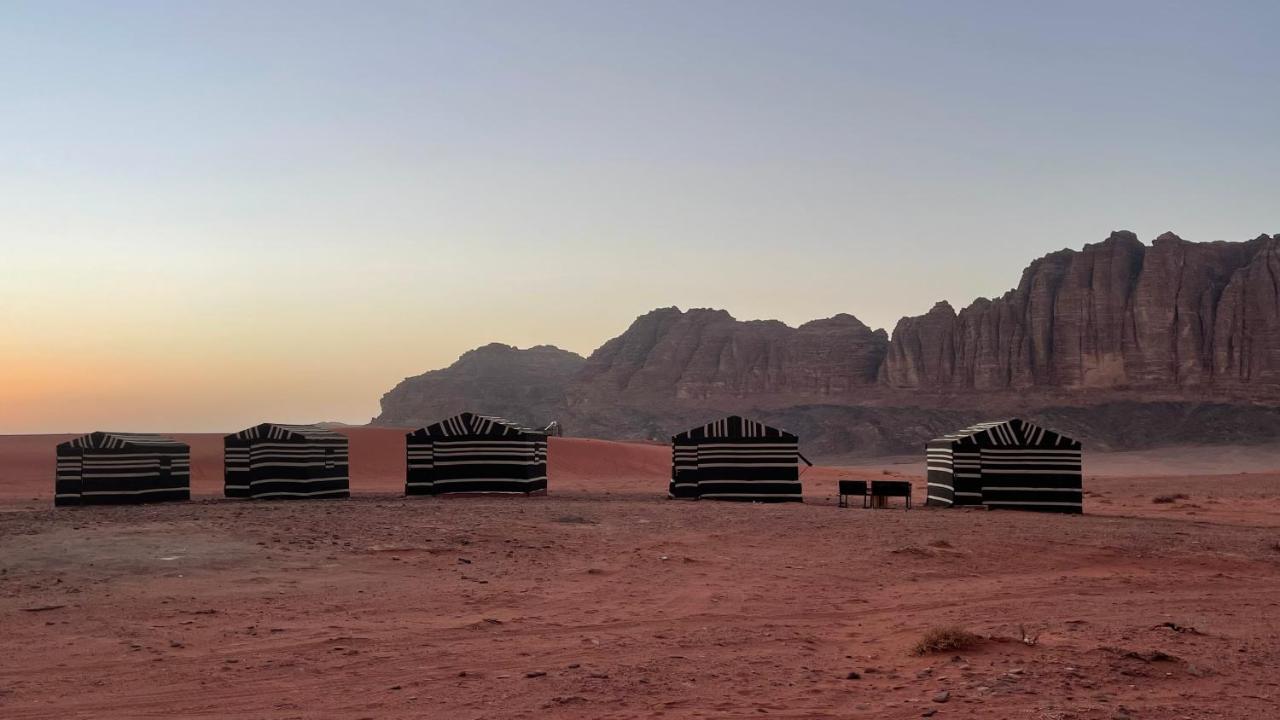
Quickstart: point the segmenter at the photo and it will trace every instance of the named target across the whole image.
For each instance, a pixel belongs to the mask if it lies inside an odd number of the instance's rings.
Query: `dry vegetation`
[[[929,628],[911,650],[913,654],[919,656],[940,653],[960,651],[973,648],[981,641],[981,637],[958,626],[938,626]]]

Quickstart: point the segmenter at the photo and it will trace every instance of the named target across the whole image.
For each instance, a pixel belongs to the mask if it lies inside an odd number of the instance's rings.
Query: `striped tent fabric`
[[[947,436],[930,440],[926,445],[926,480],[927,484],[926,505],[948,507],[955,504],[954,481],[953,441]]]
[[[167,501],[185,501],[190,499],[190,454],[189,445],[161,435],[113,432],[94,432],[60,444],[56,448],[55,506],[118,504]]]
[[[737,416],[729,416],[673,436],[673,478],[670,488],[672,496],[727,500],[766,502],[803,501],[798,466],[800,459],[797,435]]]
[[[671,480],[669,484],[668,497],[675,498],[694,499],[698,497],[696,476],[697,462],[697,444],[686,436],[677,435],[672,438],[672,467]]]
[[[927,489],[926,505],[937,506],[954,506],[982,505],[982,484],[980,470],[980,448],[974,435],[999,423],[989,422],[975,425],[957,432],[928,441],[926,448]]]
[[[990,508],[1069,513],[1083,513],[1082,464],[1082,446],[1080,442],[1021,419],[1013,419],[984,429],[977,435],[981,449],[982,503]]]
[[[541,438],[535,441],[535,464],[532,472],[533,478],[541,480],[541,490],[546,490],[546,483],[548,475],[547,464],[548,466],[548,442],[547,437],[544,433]]]
[[[1016,419],[983,423],[929,443],[926,450],[929,481],[929,504],[940,505],[980,504],[993,509],[1013,509],[1046,512],[1079,513],[1083,512],[1082,467],[1082,446],[1080,442],[1027,421]],[[954,502],[945,502],[947,489],[953,490]],[[948,460],[955,472],[948,477],[945,468]],[[951,455],[947,458],[942,445],[949,445]],[[954,480],[948,489],[948,479]]]
[[[547,436],[543,432],[523,427],[503,419],[465,412],[406,434],[407,473],[405,495],[433,495],[457,493],[517,493],[528,494],[547,491]]]
[[[345,498],[350,496],[348,439],[341,434],[315,425],[293,425],[273,423],[263,423],[224,437],[224,494],[230,498],[274,499]]]

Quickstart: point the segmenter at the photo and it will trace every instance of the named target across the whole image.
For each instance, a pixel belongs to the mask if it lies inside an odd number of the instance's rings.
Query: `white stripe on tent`
[[[793,494],[791,493],[782,494],[784,493],[703,493],[699,496],[708,498],[719,497],[757,497],[768,498],[791,497],[803,497],[798,493]]]
[[[780,484],[793,485],[801,485],[801,482],[797,481],[763,480],[745,479],[735,480],[731,479],[729,480],[701,480],[697,483],[701,485],[722,484],[738,485],[746,483],[764,483],[782,485]]]
[[[349,490],[345,489],[317,491],[313,492],[282,492],[260,493],[254,495],[254,498],[280,497],[313,497],[334,494],[346,493]]]
[[[739,467],[745,469],[752,469],[770,467],[795,467],[795,462],[771,463],[767,463],[757,462],[748,464],[746,463],[712,463],[700,462],[698,468],[732,468]]]
[[[315,467],[326,464],[321,458],[311,462],[275,462],[261,461],[254,464],[254,469],[297,467]],[[347,464],[335,460],[333,464]]]
[[[1063,492],[1080,493],[1082,489],[1078,488],[1042,487],[1015,487],[997,486],[985,487],[984,485],[983,491],[993,491],[997,492],[1010,491],[1037,492]]]
[[[131,490],[127,491],[123,490],[103,491],[86,491],[79,494],[87,496],[110,495],[136,495],[165,492],[188,490],[188,487],[180,487],[160,488],[141,490]]]
[[[309,483],[326,482],[338,481],[348,479],[345,477],[328,477],[324,478],[308,478],[304,479],[290,478],[256,478],[250,484],[257,484],[269,482]]]
[[[466,478],[438,480],[432,481],[435,485],[480,482],[504,482],[521,483],[525,484],[544,478],[508,478],[498,477],[496,478]]]
[[[533,465],[537,463],[532,460],[496,460],[492,459],[470,460],[444,460],[436,459],[435,463],[435,467],[452,466],[489,465]]]
[[[988,475],[1072,475],[1077,474],[1070,468],[1059,469],[1053,470],[1021,470],[1014,468],[993,468],[986,471]]]
[[[795,447],[799,444],[794,440],[787,440],[779,439],[766,442],[745,442],[739,439],[725,438],[708,438],[701,441],[690,441],[694,447],[701,446],[707,446],[737,448],[782,448]]]
[[[1036,505],[1049,506],[1072,507],[1078,507],[1082,503],[1072,502],[1040,501],[995,501],[989,500],[984,502],[985,505]]]

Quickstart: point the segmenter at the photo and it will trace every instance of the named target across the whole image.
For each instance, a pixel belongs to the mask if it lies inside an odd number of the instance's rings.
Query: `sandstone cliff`
[[[738,321],[723,310],[663,308],[646,314],[586,358],[546,346],[523,351],[496,344],[465,354],[454,366],[404,381],[384,397],[380,424],[421,424],[464,409],[502,415],[527,424],[560,419],[568,433],[618,438],[660,438],[722,412],[747,412],[804,434],[809,448],[828,456],[912,451],[923,439],[979,420],[1015,414],[1045,421],[1100,447],[1129,448],[1180,441],[1247,442],[1280,439],[1280,238],[1264,235],[1246,242],[1192,243],[1166,232],[1147,247],[1133,233],[1120,231],[1079,251],[1063,250],[1031,262],[1016,288],[995,299],[980,298],[958,312],[943,301],[924,315],[900,319],[890,337],[845,313],[792,328],[778,321]]]
[[[1166,232],[1147,248],[1130,232],[1115,232],[1104,242],[1085,246],[1082,251],[1060,250],[1030,264],[1017,288],[994,300],[979,299],[958,313],[942,302],[923,316],[905,318],[896,325],[879,379],[891,388],[939,390],[1107,389],[1204,390],[1275,397],[1280,381],[1280,295],[1276,291],[1280,269],[1280,239],[1264,235],[1244,243],[1191,243]]]
[[[519,423],[541,427],[562,413],[567,383],[582,367],[584,359],[577,354],[550,346],[538,346],[523,350],[494,342],[466,353],[449,367],[406,379],[384,395],[381,401],[382,413],[372,421],[379,425],[422,426],[463,411],[500,416]]]
[[[654,400],[671,399],[692,400],[777,394],[804,397],[844,394],[856,388],[874,385],[889,342],[883,330],[873,331],[851,315],[843,314],[792,328],[778,321],[738,321],[723,310],[693,309],[685,313],[673,307],[653,311],[638,318],[625,333],[609,341],[590,356],[571,387],[571,396],[579,402],[594,397]]]

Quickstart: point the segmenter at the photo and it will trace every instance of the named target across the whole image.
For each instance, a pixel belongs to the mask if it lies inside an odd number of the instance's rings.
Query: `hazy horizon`
[[[1169,229],[1192,241],[1242,240],[1280,231],[1274,188],[1280,185],[1278,4],[1241,2],[1202,6],[1144,2],[1036,6],[1015,2],[943,3],[587,2],[171,3],[11,2],[0,9],[0,158],[0,378],[0,433],[120,430],[219,431],[267,420],[367,422],[380,396],[402,378],[448,365],[465,351],[485,343],[550,344],[586,355],[645,311],[664,306],[724,308],[739,319],[778,319],[792,326],[845,311],[884,330],[944,299],[956,307],[1004,293],[1033,258],[1132,229],[1146,243]]]

